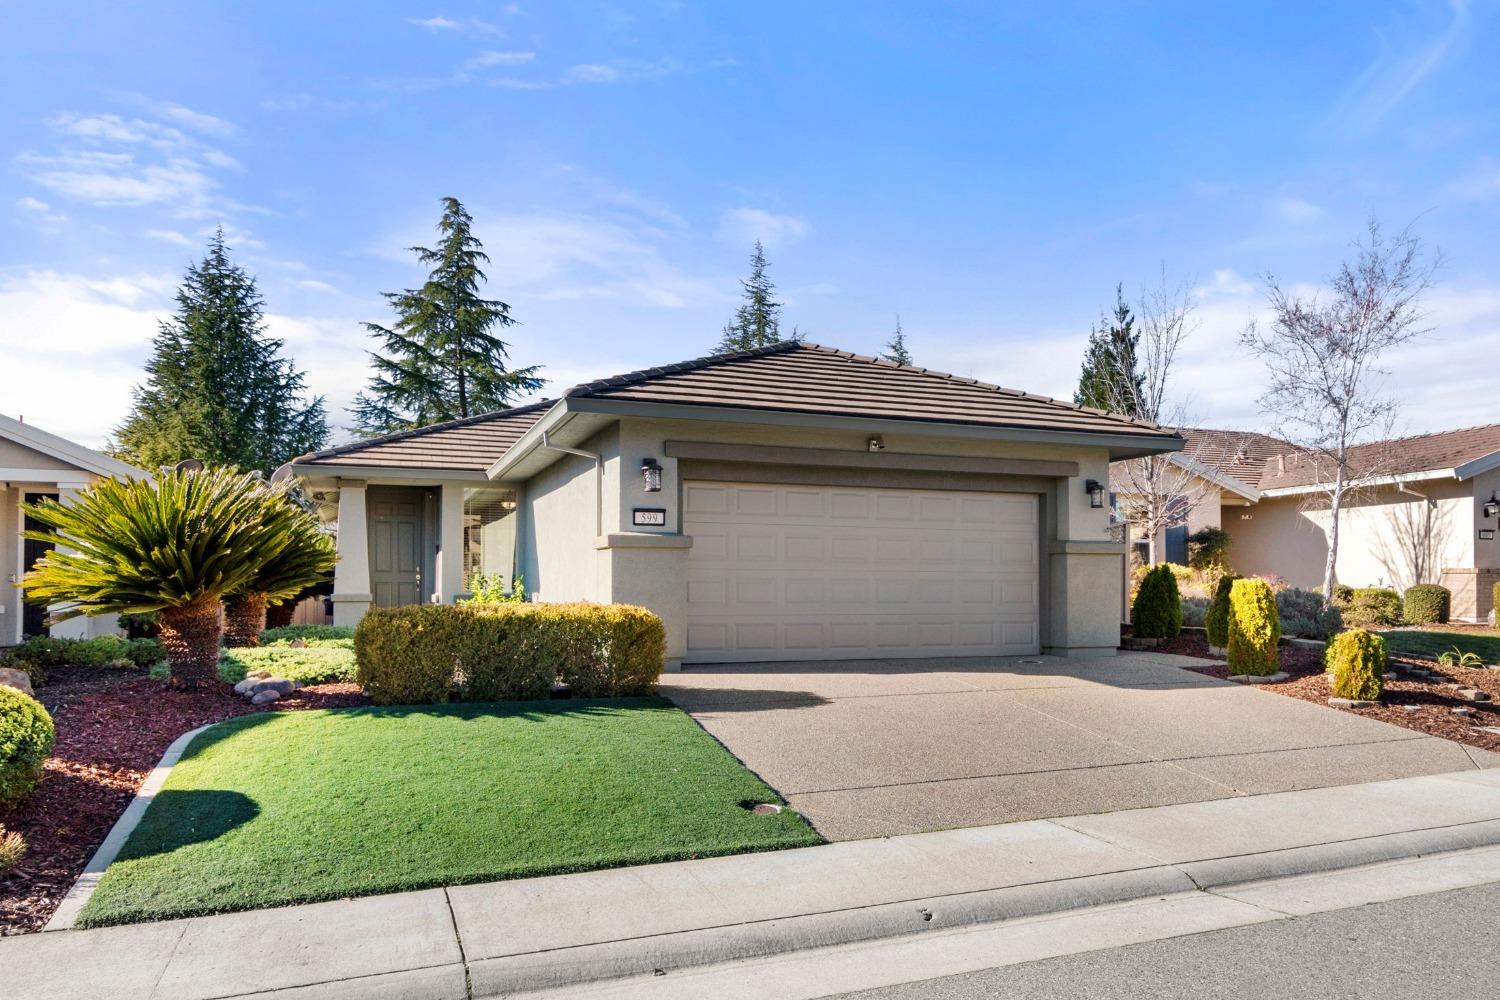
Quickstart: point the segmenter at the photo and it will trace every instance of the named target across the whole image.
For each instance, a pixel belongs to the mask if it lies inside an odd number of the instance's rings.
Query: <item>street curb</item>
[[[1169,864],[1076,878],[693,930],[486,959],[470,959],[469,970],[473,998],[512,996],[716,965],[818,948],[915,935],[930,931],[1005,921],[1191,892],[1221,890],[1234,885],[1354,868],[1374,863],[1500,845],[1500,819],[1252,854]]]
[[[144,815],[151,802],[164,784],[170,772],[195,737],[213,725],[212,723],[192,730],[178,737],[167,749],[158,763],[143,781],[136,794],[91,858],[83,872],[69,890],[44,928],[44,932],[73,929],[79,915],[98,885],[106,868],[113,862]]]
[[[658,970],[677,970],[986,923],[1193,891],[1196,887],[1185,874],[1170,866],[1159,866],[1062,880],[971,892],[630,939],[469,962],[471,987],[476,1000],[652,974]]]

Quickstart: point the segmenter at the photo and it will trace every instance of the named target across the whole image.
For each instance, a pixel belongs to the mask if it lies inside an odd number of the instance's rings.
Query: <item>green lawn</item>
[[[1461,652],[1475,652],[1488,664],[1500,663],[1500,632],[1488,629],[1471,631],[1462,628],[1428,630],[1414,629],[1389,630],[1380,633],[1386,641],[1388,652],[1394,655],[1406,655],[1434,660],[1442,653],[1456,647]]]
[[[194,740],[82,913],[86,927],[412,889],[815,844],[822,839],[792,811],[757,817],[742,802],[779,802],[777,795],[679,710],[660,698],[306,711],[251,715],[220,724]]]

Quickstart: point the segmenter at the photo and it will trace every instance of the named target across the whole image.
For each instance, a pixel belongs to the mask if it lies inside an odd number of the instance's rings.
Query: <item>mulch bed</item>
[[[40,930],[168,746],[184,733],[207,724],[258,711],[350,707],[370,702],[353,683],[309,686],[263,709],[233,695],[227,685],[192,691],[172,690],[160,682],[127,671],[65,667],[54,670],[37,695],[52,713],[58,737],[43,779],[34,793],[20,804],[0,810],[0,825],[23,834],[29,849],[19,865],[0,881],[0,935]]]
[[[1337,709],[1490,751],[1500,752],[1500,733],[1487,732],[1483,727],[1500,725],[1500,671],[1442,666],[1433,661],[1406,656],[1392,658],[1392,671],[1388,671],[1381,701],[1374,707],[1358,709]],[[1282,669],[1290,675],[1285,681],[1256,685],[1261,689],[1334,708],[1326,703],[1331,692],[1329,678],[1323,669],[1321,650],[1315,648],[1283,645],[1280,650]],[[1184,633],[1176,639],[1156,647],[1154,651],[1211,659],[1204,636]],[[1445,676],[1445,681],[1429,682],[1399,673],[1404,663],[1419,665]],[[1492,703],[1470,703],[1447,684],[1478,689],[1492,695]],[[1227,679],[1230,673],[1222,661],[1216,664],[1186,668],[1210,676]],[[1454,715],[1450,709],[1461,706],[1476,709],[1470,716]],[[1416,712],[1406,711],[1406,705],[1417,706]]]

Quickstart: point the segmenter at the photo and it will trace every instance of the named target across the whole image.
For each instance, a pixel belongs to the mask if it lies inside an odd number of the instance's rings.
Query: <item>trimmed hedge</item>
[[[44,762],[50,756],[55,740],[55,732],[51,717],[39,701],[13,688],[0,685],[0,805],[16,802],[30,793],[42,776]]]
[[[1142,580],[1131,609],[1131,620],[1133,635],[1138,638],[1172,639],[1181,632],[1182,616],[1181,597],[1176,578],[1169,564],[1158,564],[1147,571]]]
[[[1324,607],[1321,594],[1315,591],[1289,587],[1276,591],[1276,602],[1283,635],[1312,639],[1325,640],[1340,631],[1343,623],[1342,612],[1335,606]]]
[[[346,626],[322,625],[289,625],[264,629],[260,634],[259,639],[261,646],[278,645],[289,645],[292,641],[302,640],[310,643],[316,640],[352,640],[356,629]]]
[[[1348,602],[1342,608],[1344,626],[1352,628],[1363,628],[1400,625],[1403,611],[1401,597],[1396,591],[1386,588],[1355,588]]]
[[[1336,636],[1329,642],[1324,655],[1325,668],[1331,673],[1331,692],[1334,697],[1374,701],[1381,697],[1387,658],[1386,646],[1383,638],[1363,629],[1352,629]]]
[[[354,631],[358,682],[377,704],[423,704],[462,701],[534,700],[549,697],[554,682],[566,682],[575,696],[595,698],[652,694],[664,665],[665,634],[660,619],[642,607],[580,604],[495,604],[423,605],[371,610]]]
[[[1228,641],[1229,602],[1232,585],[1239,577],[1227,575],[1219,580],[1212,600],[1205,618],[1205,626],[1208,642],[1212,647],[1226,648]]]
[[[75,639],[41,636],[29,639],[8,651],[5,661],[28,672],[35,687],[44,683],[46,669],[66,665],[125,668],[145,670],[165,659],[165,651],[160,641],[154,638],[127,639],[116,636],[102,636],[89,639]]]
[[[1229,673],[1236,675],[1268,675],[1277,672],[1280,666],[1278,647],[1281,633],[1275,595],[1271,587],[1264,580],[1253,578],[1236,580],[1231,586],[1227,651]]]
[[[1408,588],[1405,592],[1403,600],[1403,614],[1406,622],[1412,624],[1445,624],[1449,622],[1451,605],[1451,592],[1442,586],[1430,584],[1419,584]]]

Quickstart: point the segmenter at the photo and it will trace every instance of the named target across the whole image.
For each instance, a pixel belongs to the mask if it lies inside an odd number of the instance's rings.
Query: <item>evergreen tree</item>
[[[762,243],[757,239],[750,260],[751,272],[748,278],[742,279],[743,301],[732,320],[723,327],[717,353],[727,353],[771,345],[782,341],[779,324],[782,304],[773,298],[775,287],[767,275],[768,264]],[[793,338],[798,337],[794,329]]]
[[[1132,415],[1139,415],[1143,376],[1137,366],[1137,346],[1140,335],[1135,330],[1135,317],[1123,297],[1123,285],[1117,285],[1117,301],[1113,314],[1103,316],[1098,326],[1092,328],[1085,354],[1078,388],[1074,397],[1075,404]]]
[[[885,353],[880,356],[884,359],[898,364],[907,365],[912,364],[912,358],[905,343],[903,329],[898,315],[896,322],[895,332],[892,338],[885,346]]]
[[[487,279],[480,265],[490,263],[479,239],[471,234],[472,217],[456,199],[448,196],[438,228],[442,238],[436,248],[410,247],[421,263],[432,268],[423,287],[384,294],[398,316],[393,325],[363,324],[380,343],[380,352],[369,352],[375,371],[366,390],[356,397],[352,413],[361,432],[371,436],[507,408],[519,397],[544,385],[537,366],[509,370],[508,345],[491,331],[516,324],[507,303],[481,298],[478,287]]]
[[[233,263],[221,229],[214,234],[203,262],[190,266],[176,296],[176,315],[160,324],[146,368],[146,381],[135,388],[132,411],[116,430],[112,454],[147,470],[189,459],[269,473],[291,458],[322,447],[329,434],[323,398],[305,399],[305,376],[280,355],[284,342],[266,335],[263,302],[252,276]]]

